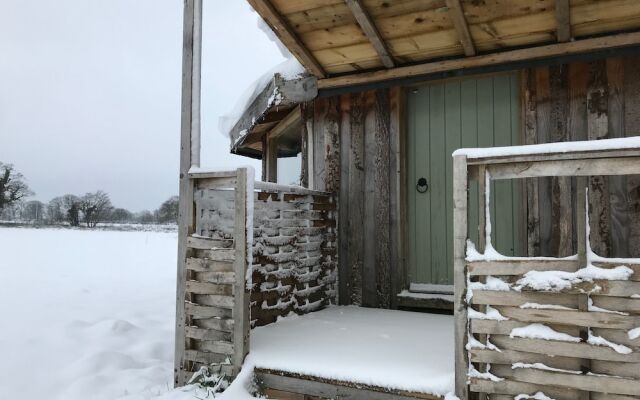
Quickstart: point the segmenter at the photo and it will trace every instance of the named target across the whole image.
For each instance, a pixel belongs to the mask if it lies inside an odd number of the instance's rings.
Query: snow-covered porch
[[[305,315],[289,317],[267,326],[256,328],[251,332],[251,351],[244,365],[254,367],[259,390],[271,398],[302,398],[304,394],[325,398],[367,398],[371,399],[438,398],[452,391],[454,386],[454,329],[452,316],[347,306],[343,307],[333,306],[323,310]]]

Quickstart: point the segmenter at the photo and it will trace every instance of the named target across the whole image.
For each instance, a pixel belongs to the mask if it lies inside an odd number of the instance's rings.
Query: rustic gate
[[[587,191],[587,176],[640,174],[640,144],[636,138],[590,142],[577,142],[568,147],[556,144],[516,147],[509,149],[462,150],[454,153],[454,213],[456,345],[456,392],[462,400],[474,394],[492,398],[532,398],[538,392],[555,399],[639,399],[640,392],[640,259],[607,259],[596,255],[590,247]],[[576,230],[578,254],[565,258],[533,257],[508,257],[498,254],[492,247],[488,200],[490,183],[495,180],[549,177],[576,177],[577,197]],[[477,244],[467,242],[468,183],[476,179],[482,194],[478,206],[479,220]]]

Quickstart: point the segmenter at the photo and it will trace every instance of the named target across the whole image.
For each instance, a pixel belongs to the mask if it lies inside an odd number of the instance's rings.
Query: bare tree
[[[177,223],[178,217],[178,196],[174,196],[163,202],[158,211],[158,222],[163,223]]]
[[[21,219],[25,221],[36,223],[41,223],[44,219],[45,215],[45,204],[40,201],[36,200],[32,200],[25,203],[24,207],[21,214]]]
[[[153,224],[156,220],[153,213],[148,210],[144,210],[136,214],[136,219],[138,223],[145,224]]]
[[[0,161],[0,211],[26,197],[33,195],[33,193],[28,187],[22,174],[15,172],[12,164],[4,164]]]
[[[81,199],[77,196],[71,194],[67,194],[62,196],[63,208],[67,220],[71,226],[79,226],[80,222],[80,211]]]
[[[109,215],[109,220],[112,222],[122,223],[131,222],[134,218],[132,213],[129,211],[123,208],[117,208],[112,211],[110,217]]]
[[[88,227],[95,227],[100,222],[107,220],[113,208],[108,194],[100,190],[93,193],[87,193],[81,198],[80,205],[80,209],[82,212],[84,217],[84,221]]]

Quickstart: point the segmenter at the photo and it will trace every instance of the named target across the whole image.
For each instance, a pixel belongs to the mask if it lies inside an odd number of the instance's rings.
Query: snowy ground
[[[252,333],[250,360],[257,367],[300,373],[318,377],[404,390],[443,395],[454,389],[454,325],[452,316],[354,307],[332,307],[325,310],[298,317],[290,317],[271,325],[255,329]]]
[[[156,232],[122,232],[52,229],[0,228],[0,387],[0,399],[48,399],[81,400],[148,399],[167,392],[172,385],[175,275],[177,234]]]
[[[197,388],[172,390],[177,233],[14,228],[0,228],[0,399],[69,400],[191,400],[207,396]],[[449,316],[347,307],[335,307],[302,317],[291,317],[272,325],[252,330],[251,351],[240,378],[218,400],[252,399],[245,388],[250,385],[252,366],[304,373],[315,376],[431,393],[444,394],[453,388],[453,322]]]

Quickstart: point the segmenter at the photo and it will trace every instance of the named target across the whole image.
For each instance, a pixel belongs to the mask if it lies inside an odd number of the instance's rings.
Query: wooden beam
[[[264,20],[271,28],[275,34],[279,37],[282,42],[308,71],[319,78],[325,77],[325,72],[322,66],[307,48],[286,20],[279,13],[271,3],[270,0],[248,0],[251,5],[254,9]]]
[[[625,175],[640,174],[640,157],[627,157],[625,158],[609,158],[574,160],[566,160],[558,161],[554,160],[534,162],[514,163],[503,163],[490,165],[491,180],[530,178],[544,176],[590,176]]]
[[[190,178],[188,172],[192,166],[199,166],[200,140],[200,96],[202,9],[202,0],[185,0],[184,5],[182,84],[181,121],[179,195],[179,217],[177,275],[176,308],[175,348],[174,363],[174,386],[181,386],[186,384],[184,370],[186,344],[185,327],[186,321],[185,304],[187,271],[186,267],[187,251],[187,239],[194,229],[195,223],[193,219],[193,182]]]
[[[557,42],[568,42],[571,37],[570,10],[570,5],[569,0],[555,0],[555,9],[557,25]]]
[[[263,173],[264,181],[277,183],[277,170],[278,148],[278,137],[271,137],[270,135],[263,138],[264,142],[263,147],[263,166],[264,170]]]
[[[449,14],[464,50],[466,56],[472,56],[476,55],[476,51],[462,7],[460,0],[446,0],[446,4],[449,9]]]
[[[361,0],[344,0],[350,9],[356,20],[378,54],[383,64],[386,68],[393,68],[395,65],[389,49],[366,9]]]
[[[450,71],[479,68],[483,67],[566,56],[640,45],[640,32],[632,32],[575,41],[501,52],[464,58],[454,59],[401,67],[385,70],[353,74],[318,80],[318,89],[332,89],[342,87],[368,84],[372,83],[412,77],[418,77]]]
[[[302,118],[301,113],[300,106],[295,106],[287,115],[284,119],[281,120],[269,131],[268,135],[270,139],[274,139],[281,136],[289,130],[293,126],[301,122]]]

